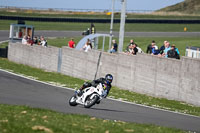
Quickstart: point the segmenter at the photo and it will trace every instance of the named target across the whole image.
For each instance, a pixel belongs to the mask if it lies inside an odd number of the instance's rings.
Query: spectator
[[[27,40],[27,45],[33,45],[33,41],[30,36],[29,34]]]
[[[164,53],[161,55],[166,58],[168,57],[167,53],[171,48],[170,43],[167,41],[165,44],[165,46]]]
[[[141,48],[137,46],[137,43],[136,46],[137,50],[138,48],[138,53],[143,53],[142,49]]]
[[[128,45],[126,49],[127,53],[129,50],[129,45],[130,47],[133,43],[134,45],[134,41],[135,40],[131,39],[129,44]]]
[[[83,49],[86,53],[87,52],[92,49],[92,45],[89,39],[88,39],[84,46],[83,45],[82,51]]]
[[[135,43],[131,45],[132,47],[131,52],[130,50],[130,54],[136,55],[138,51],[137,46]]]
[[[38,45],[38,38],[35,36],[33,39],[33,43],[34,45]]]
[[[163,46],[160,47],[160,54],[162,55],[164,51],[165,47],[165,43],[167,43],[167,41],[164,41]]]
[[[72,39],[68,42],[68,46],[71,48],[75,48],[75,43],[73,38],[70,38]]]
[[[175,47],[175,49],[179,56],[180,56],[180,52],[179,52],[178,48]]]
[[[117,52],[118,46],[116,42],[116,40],[112,40],[113,45],[112,46],[111,51],[110,49],[110,53],[114,53]]]
[[[27,44],[27,36],[25,34],[22,39],[22,44]]]
[[[169,59],[170,58],[180,59],[180,57],[175,48],[175,45],[172,45],[170,50],[168,50],[167,54]]]
[[[159,53],[158,46],[156,44],[154,40],[153,39],[151,47],[152,49],[152,55],[158,55]]]
[[[40,41],[40,45],[45,46],[43,47],[47,47],[47,42],[43,36],[41,36],[40,39],[41,43]]]
[[[150,53],[152,53],[152,43],[155,43],[154,39],[151,44],[150,43],[147,47],[146,53],[152,54]]]

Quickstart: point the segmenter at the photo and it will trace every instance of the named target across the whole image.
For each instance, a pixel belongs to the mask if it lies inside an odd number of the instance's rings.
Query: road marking
[[[136,105],[142,107],[153,109],[161,111],[170,112],[168,113],[173,113],[181,115],[189,116],[191,117],[200,118],[200,116],[197,116],[183,113],[179,112],[172,111],[158,108],[153,107],[145,105],[133,103],[134,102],[123,101],[118,99],[108,98],[107,99],[115,101],[129,104]],[[68,90],[74,91],[74,89],[60,86],[56,85],[46,82],[35,79],[32,79],[35,77],[32,77],[32,78],[22,74],[17,74],[13,72],[10,70],[5,70],[0,68],[0,71],[2,71],[13,75],[27,79],[40,83],[42,83],[47,85],[56,87]]]
[[[5,42],[9,42],[9,40],[3,40],[5,41],[0,41],[0,44]]]

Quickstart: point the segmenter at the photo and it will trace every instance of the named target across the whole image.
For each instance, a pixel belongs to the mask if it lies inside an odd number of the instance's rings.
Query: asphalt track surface
[[[125,36],[128,37],[200,37],[200,32],[125,32]],[[35,36],[53,37],[73,37],[82,36],[82,31],[35,31]],[[0,41],[8,40],[9,38],[9,31],[7,30],[0,30]],[[117,32],[113,32],[113,35],[117,37],[119,36],[119,33]],[[100,33],[104,33],[109,34],[108,32],[98,32]]]
[[[100,104],[96,105],[89,109],[84,108],[80,105],[73,107],[69,106],[68,102],[69,98],[73,95],[74,91],[70,90],[71,89],[57,87],[40,82],[31,80],[26,78],[22,77],[0,70],[0,103],[2,104],[23,105],[27,105],[32,107],[36,107],[43,108],[66,113],[85,114],[91,116],[105,119],[126,121],[128,122],[145,123],[159,125],[169,127],[173,127],[185,130],[200,132],[200,117],[193,116],[176,113],[151,108],[119,101],[114,100],[110,99],[103,99]]]

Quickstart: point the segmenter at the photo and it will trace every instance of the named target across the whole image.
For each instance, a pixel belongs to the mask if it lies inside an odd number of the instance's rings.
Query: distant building
[[[200,60],[200,47],[196,47],[192,46],[193,47],[186,47],[186,51],[185,55],[186,57],[199,58]]]

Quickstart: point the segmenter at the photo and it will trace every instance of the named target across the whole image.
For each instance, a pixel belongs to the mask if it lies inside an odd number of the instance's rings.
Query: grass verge
[[[184,27],[187,27],[187,31],[190,32],[198,32],[200,31],[200,27],[199,24],[154,24],[136,23],[126,23],[125,27],[125,31],[128,32],[184,32]],[[35,30],[49,30],[68,31],[82,31],[87,30],[88,27],[90,27],[91,23],[65,22],[42,22],[26,21],[26,24],[29,25],[33,25],[35,28]],[[100,31],[105,31],[109,32],[110,27],[110,23],[94,23],[94,24],[98,33]],[[10,24],[15,23],[16,25],[17,21],[9,20],[1,20],[0,23],[0,30],[9,30],[10,26]],[[119,31],[120,25],[121,24],[117,23],[113,25],[113,31]]]
[[[2,42],[4,43],[0,43],[0,48],[6,48],[8,46],[8,42]]]
[[[128,133],[136,132],[143,133],[147,133],[151,132],[156,133],[183,133],[185,132],[177,129],[163,127],[159,126],[143,124],[130,123],[119,121],[104,120],[93,117],[91,117],[84,115],[65,114],[47,110],[44,109],[32,108],[25,106],[20,106],[8,105],[0,104],[0,132],[2,133],[6,132],[11,133],[34,133],[38,132],[53,133],[68,133],[66,132],[75,133],[82,133],[86,132],[103,133],[107,133],[111,132],[116,133],[123,133],[121,132]]]
[[[200,116],[200,107],[198,107],[181,102],[172,100],[168,100],[163,98],[157,98],[132,92],[131,92],[127,90],[122,90],[116,87],[113,87],[110,92],[109,96],[114,98],[117,99],[121,99],[123,100],[145,105],[164,109],[173,111],[180,112],[193,115]],[[22,74],[28,76],[33,77],[39,80],[55,84],[65,86],[63,87],[77,88],[81,86],[84,82],[84,80],[64,75],[58,73],[46,72],[40,69],[34,68],[20,64],[18,64],[11,62],[6,59],[2,58],[0,58],[0,68],[3,69],[9,70],[15,73]]]

